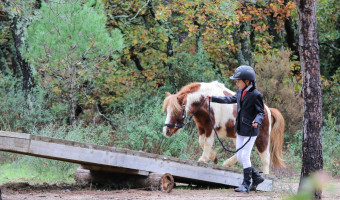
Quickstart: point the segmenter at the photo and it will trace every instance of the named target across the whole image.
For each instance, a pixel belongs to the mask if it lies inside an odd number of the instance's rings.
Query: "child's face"
[[[247,79],[245,82],[242,80],[238,80],[237,79],[236,84],[239,89],[243,89],[247,86],[246,83],[249,84],[249,82]]]

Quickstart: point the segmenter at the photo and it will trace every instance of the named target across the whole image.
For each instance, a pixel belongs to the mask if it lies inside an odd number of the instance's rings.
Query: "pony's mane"
[[[163,109],[165,112],[167,108],[169,105],[171,109],[174,113],[175,112],[181,109],[181,105],[179,104],[177,99],[178,95],[179,94],[172,94],[174,95],[170,95],[166,97],[163,103]]]

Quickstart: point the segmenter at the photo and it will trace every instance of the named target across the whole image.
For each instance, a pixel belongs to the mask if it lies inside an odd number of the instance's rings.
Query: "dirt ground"
[[[232,200],[245,200],[249,199],[254,200],[272,200],[281,199],[297,192],[298,185],[298,181],[293,181],[288,179],[286,180],[277,180],[274,184],[274,190],[271,192],[252,192],[248,194],[238,193],[234,192],[233,188],[227,189],[196,188],[188,189],[188,187],[179,186],[174,188],[170,193],[165,193],[158,191],[148,191],[139,189],[121,190],[112,190],[94,189],[87,186],[83,187],[75,185],[66,184],[52,185],[45,184],[32,186],[25,183],[10,183],[1,186],[3,200],[83,200],[161,200],[219,200],[225,199]],[[323,199],[331,200],[340,199],[340,179],[330,181],[334,191],[323,190]]]

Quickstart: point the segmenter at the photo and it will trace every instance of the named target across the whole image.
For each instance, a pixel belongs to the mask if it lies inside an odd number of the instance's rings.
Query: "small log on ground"
[[[147,176],[131,174],[117,173],[101,171],[97,171],[78,168],[75,174],[75,179],[77,183],[84,184],[95,184],[102,187],[106,187],[118,189],[129,188],[134,188],[150,190],[158,190],[170,193],[174,186],[174,179],[172,175],[168,173],[161,174],[159,173],[151,173]]]

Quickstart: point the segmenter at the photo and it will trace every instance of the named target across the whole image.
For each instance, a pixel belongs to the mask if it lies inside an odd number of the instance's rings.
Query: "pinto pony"
[[[208,103],[203,101],[206,96],[233,96],[235,93],[228,89],[221,83],[215,81],[208,83],[192,83],[183,87],[178,93],[174,94],[166,93],[166,97],[163,104],[163,108],[166,113],[166,120],[163,132],[166,137],[171,137],[182,128],[188,115],[192,115],[199,133],[199,144],[204,151],[198,161],[203,162],[213,161],[217,164],[217,158],[216,153],[212,148],[214,142],[215,134],[209,119],[208,107]],[[269,108],[264,104],[265,112],[265,117],[260,127],[259,134],[255,142],[255,145],[261,158],[263,166],[263,173],[269,174],[269,170],[270,160],[273,164],[274,168],[280,168],[285,166],[282,156],[282,149],[284,129],[284,120],[279,110],[273,108]],[[237,112],[237,104],[225,104],[211,103],[210,114],[216,130],[220,138],[232,138],[236,144],[236,134],[234,130],[234,126]],[[236,154],[224,162],[223,166],[232,167],[237,161]]]

